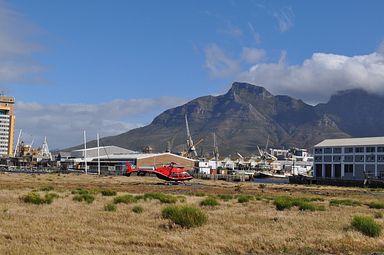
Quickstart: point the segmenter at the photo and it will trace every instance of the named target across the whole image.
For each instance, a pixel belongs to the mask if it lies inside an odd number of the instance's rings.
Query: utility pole
[[[99,133],[97,133],[97,149],[98,165],[98,175],[102,174],[101,173],[100,168],[100,146],[99,139],[100,141]]]
[[[89,173],[88,172],[87,165],[87,156],[86,149],[87,151],[86,140],[86,132],[84,129],[84,158],[85,170],[85,174]]]

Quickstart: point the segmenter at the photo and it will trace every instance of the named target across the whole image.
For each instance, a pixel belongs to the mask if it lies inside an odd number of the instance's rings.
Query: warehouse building
[[[384,178],[384,137],[368,137],[366,138],[327,139],[314,146],[314,176],[318,178],[328,178],[354,180],[364,180],[368,178]]]
[[[101,170],[104,171],[120,173],[125,171],[126,162],[128,162],[134,167],[141,169],[148,169],[152,170],[159,166],[168,164],[172,162],[176,163],[178,165],[185,167],[186,170],[192,170],[195,166],[195,160],[171,153],[168,152],[164,153],[145,153],[137,152],[114,146],[107,146],[101,147],[88,148],[84,154],[84,149],[71,152],[71,157],[64,162],[71,168],[78,169],[85,169],[85,160],[84,155],[86,155],[86,160],[89,172],[96,171],[98,166],[98,162],[100,159]]]

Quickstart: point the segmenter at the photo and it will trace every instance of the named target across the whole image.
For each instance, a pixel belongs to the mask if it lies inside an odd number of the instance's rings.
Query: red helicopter
[[[133,173],[135,172],[139,174],[147,173],[156,174],[157,178],[167,181],[176,182],[182,182],[190,180],[194,178],[181,166],[177,166],[176,163],[172,162],[168,165],[159,167],[154,170],[140,169],[136,169],[138,168],[133,169],[130,163],[126,161],[127,172],[126,170],[126,175],[129,176]]]

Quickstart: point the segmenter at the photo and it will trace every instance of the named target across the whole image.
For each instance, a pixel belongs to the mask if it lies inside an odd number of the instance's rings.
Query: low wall
[[[290,177],[289,178],[289,183],[292,184],[303,184],[326,185],[335,186],[356,187],[378,188],[384,188],[384,180],[377,179],[355,180],[332,179],[326,178],[307,177],[303,176],[292,176]]]

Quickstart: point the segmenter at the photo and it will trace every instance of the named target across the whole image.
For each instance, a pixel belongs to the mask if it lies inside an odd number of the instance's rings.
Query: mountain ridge
[[[198,149],[199,153],[206,154],[212,152],[213,138],[212,132],[216,133],[220,152],[224,155],[240,153],[245,155],[257,153],[257,146],[265,146],[268,140],[271,147],[298,147],[309,148],[326,138],[342,138],[354,136],[373,136],[384,135],[380,128],[384,126],[384,114],[377,107],[384,109],[384,97],[356,89],[340,92],[332,96],[328,102],[314,106],[307,104],[301,100],[285,95],[274,95],[263,87],[243,82],[234,82],[228,92],[222,95],[214,96],[203,96],[192,100],[183,105],[169,109],[155,117],[149,125],[114,136],[102,138],[102,145],[115,145],[134,150],[140,150],[145,146],[151,145],[155,151],[164,151],[170,142],[174,151],[180,151],[184,149],[186,136],[184,115],[187,114],[191,132],[196,143],[202,137],[204,141]],[[95,141],[88,142],[88,146],[95,146]]]

